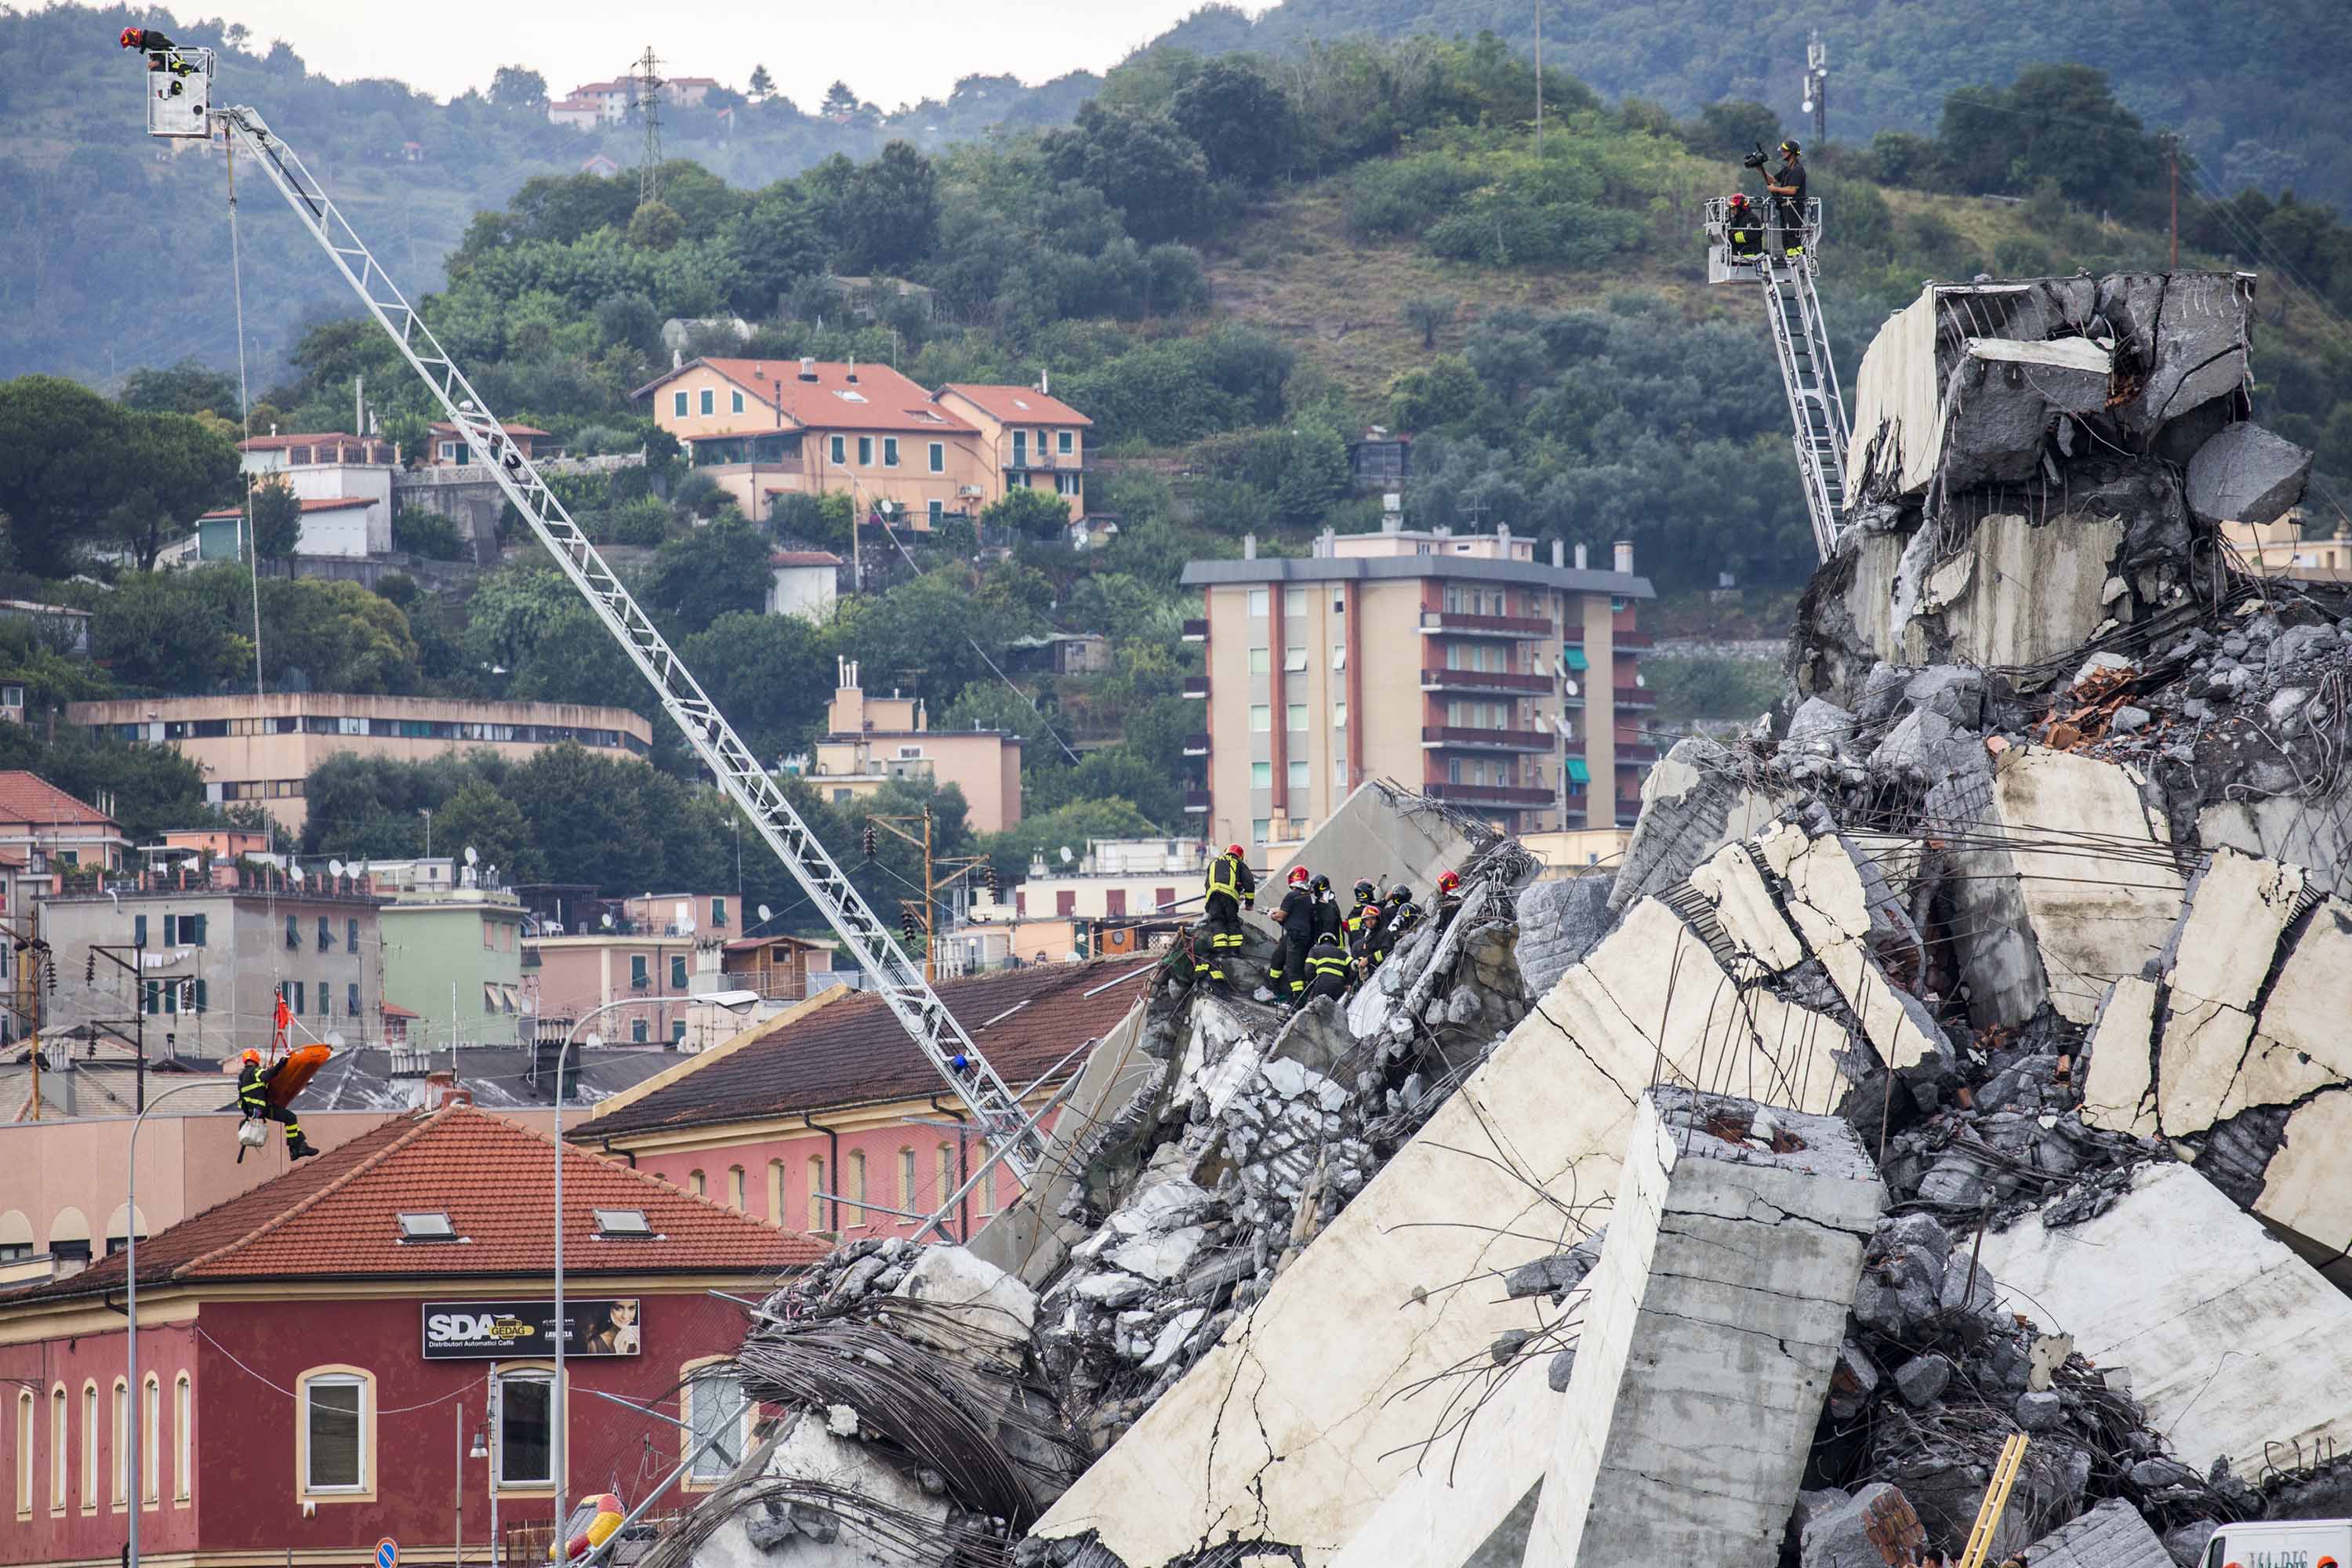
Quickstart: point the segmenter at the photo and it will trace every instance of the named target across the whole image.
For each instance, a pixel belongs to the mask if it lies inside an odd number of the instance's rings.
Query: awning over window
[[[1566,765],[1570,781],[1580,784],[1589,784],[1591,776],[1589,763],[1582,758],[1570,758],[1566,760]]]
[[[1563,649],[1563,656],[1569,668],[1579,671],[1583,671],[1589,669],[1589,662],[1585,653],[1581,647],[1570,647]]]

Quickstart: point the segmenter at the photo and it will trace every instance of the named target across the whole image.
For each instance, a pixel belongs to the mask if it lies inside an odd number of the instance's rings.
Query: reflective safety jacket
[[[1335,979],[1344,981],[1349,977],[1351,966],[1349,960],[1340,951],[1336,942],[1326,939],[1318,941],[1307,960],[1310,980]]]
[[[241,1111],[250,1115],[258,1115],[268,1105],[268,1086],[272,1069],[248,1064],[241,1068],[238,1079],[238,1101]]]

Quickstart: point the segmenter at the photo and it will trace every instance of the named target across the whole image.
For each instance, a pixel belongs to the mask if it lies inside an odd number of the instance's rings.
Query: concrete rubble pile
[[[2233,573],[2216,524],[2273,518],[2298,500],[2310,457],[2248,423],[2250,279],[2178,274],[1932,288],[1881,331],[1857,377],[1850,531],[1801,601],[1782,703],[1735,741],[1684,740],[1651,773],[1640,824],[1613,880],[1538,881],[1519,846],[1413,797],[1367,785],[1300,854],[1314,869],[1427,885],[1448,864],[1467,879],[1452,920],[1424,923],[1352,997],[1286,1013],[1244,985],[1212,992],[1177,963],[1084,1067],[1038,1182],[965,1249],[860,1241],[798,1281],[745,1347],[791,1414],[665,1548],[677,1563],[996,1562],[1087,1568],[1240,1565],[1883,1564],[1924,1543],[1959,1547],[2007,1435],[2032,1439],[1992,1551],[2054,1563],[2193,1564],[2215,1523],[2352,1501],[2333,1435],[2352,1427],[2352,781],[2345,777],[2352,594]],[[910,1417],[894,1391],[772,1375],[794,1334],[831,1354],[890,1356],[876,1334],[958,1368]],[[1255,983],[1273,944],[1261,918],[1240,965]],[[940,1313],[979,1310],[1002,1331],[941,1328]]]

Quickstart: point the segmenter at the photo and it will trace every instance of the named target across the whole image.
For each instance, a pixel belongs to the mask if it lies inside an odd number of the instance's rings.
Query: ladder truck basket
[[[152,136],[179,139],[207,139],[213,132],[210,101],[215,65],[215,52],[206,47],[190,47],[147,52],[144,78],[147,131]]]
[[[1707,246],[1707,281],[1711,284],[1751,282],[1758,278],[1763,255],[1738,258],[1732,253],[1727,235],[1728,220],[1727,197],[1709,198],[1703,203],[1703,219]],[[1816,265],[1822,231],[1821,198],[1808,198],[1804,205],[1803,263],[1810,271]],[[1750,204],[1758,223],[1773,235],[1773,207],[1769,197]],[[1784,271],[1790,265],[1784,257],[1775,258]]]

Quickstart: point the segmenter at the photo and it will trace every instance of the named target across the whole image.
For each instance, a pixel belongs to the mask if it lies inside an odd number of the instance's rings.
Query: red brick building
[[[379,1538],[395,1538],[408,1563],[450,1563],[461,1538],[469,1560],[487,1563],[494,1487],[502,1531],[548,1524],[551,1508],[551,1141],[460,1102],[394,1120],[270,1182],[141,1242],[139,1392],[125,1387],[124,1255],[114,1254],[78,1275],[0,1296],[0,1375],[10,1407],[0,1432],[14,1520],[0,1536],[0,1563],[114,1565],[124,1548],[130,1509],[140,1508],[142,1561],[180,1568],[252,1563],[364,1564]],[[617,1490],[633,1505],[679,1461],[682,1419],[702,1430],[751,1424],[734,1384],[697,1371],[733,1353],[746,1327],[745,1310],[709,1292],[748,1295],[823,1254],[818,1244],[701,1200],[616,1162],[574,1148],[565,1152],[570,1492]],[[709,1489],[740,1437],[716,1453],[679,1491]],[[141,1422],[139,1476],[128,1475],[129,1422]],[[490,1457],[467,1458],[478,1435]],[[635,1413],[600,1394],[649,1406]]]

